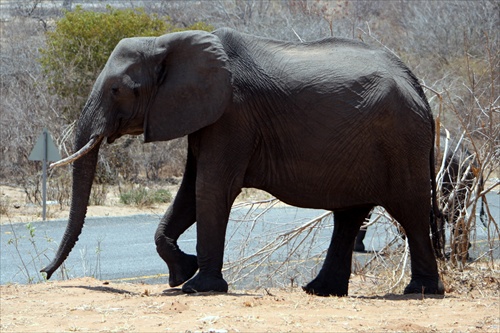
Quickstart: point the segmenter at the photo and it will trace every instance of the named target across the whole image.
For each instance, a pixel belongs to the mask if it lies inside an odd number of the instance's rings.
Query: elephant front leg
[[[228,194],[228,196],[221,193],[218,196],[217,192],[230,193],[234,191],[226,191],[221,187],[220,183],[210,187],[202,186],[197,188],[198,197],[197,204],[197,251],[199,271],[195,277],[184,284],[182,290],[187,293],[206,292],[212,291],[219,292],[227,292],[228,288],[228,284],[224,279],[222,273],[223,259],[226,229],[230,212],[231,206],[237,194]]]
[[[199,271],[194,277],[183,285],[182,291],[186,293],[209,292],[228,292],[228,284],[224,279],[222,274],[223,258],[224,239],[227,222],[214,224],[208,222],[205,227],[199,223],[197,225],[198,230],[197,235],[198,241],[197,248]],[[200,239],[205,238],[205,240]]]
[[[198,269],[197,259],[195,255],[186,254],[178,247],[177,240],[180,235],[195,222],[195,218],[192,218],[188,212],[184,211],[183,214],[172,205],[162,219],[155,235],[155,240],[157,252],[167,265],[169,270],[169,283],[170,287],[175,287],[180,285],[191,278],[195,274]],[[173,231],[171,225],[176,225]]]
[[[346,296],[348,293],[348,285],[351,272],[351,265],[353,248],[356,235],[362,223],[370,211],[371,207],[367,208],[358,208],[342,211],[334,212],[334,229],[332,238],[323,267],[317,277],[303,288],[307,293],[319,296]]]
[[[157,229],[155,236],[156,249],[161,258],[165,261],[169,269],[169,286],[174,287],[182,284],[194,275],[198,269],[197,259],[195,255],[190,255],[183,252],[179,247],[177,243],[178,237],[196,222],[196,208],[195,193],[196,171],[195,165],[192,156],[188,155],[188,159],[185,174],[177,195],[162,219]]]

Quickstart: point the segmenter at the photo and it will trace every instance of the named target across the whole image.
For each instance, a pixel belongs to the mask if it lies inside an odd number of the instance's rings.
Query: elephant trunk
[[[80,130],[77,134],[75,150],[78,151],[87,146],[88,147],[90,142],[97,140],[87,152],[84,157],[82,156],[74,162],[73,167],[72,198],[69,219],[63,238],[60,244],[56,255],[52,262],[40,271],[47,273],[47,279],[50,279],[51,276],[65,260],[74,246],[82,230],[84,222],[97,163],[99,148],[102,141],[102,137],[88,139],[90,135],[82,135]]]

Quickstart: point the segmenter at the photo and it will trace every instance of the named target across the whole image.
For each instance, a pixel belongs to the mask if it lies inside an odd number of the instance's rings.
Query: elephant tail
[[[433,144],[430,152],[430,156],[429,160],[430,162],[429,169],[430,167],[431,185],[431,193],[432,206],[430,214],[430,223],[432,238],[433,245],[436,257],[440,259],[444,259],[444,249],[445,241],[444,224],[443,215],[440,210],[438,205],[437,196],[436,174],[435,167],[435,145]],[[433,125],[433,131],[435,135],[435,129]]]

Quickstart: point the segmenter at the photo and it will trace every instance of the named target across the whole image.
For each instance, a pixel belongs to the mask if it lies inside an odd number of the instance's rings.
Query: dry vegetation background
[[[459,221],[469,236],[460,242],[467,245],[479,224],[476,217],[484,194],[499,192],[500,138],[500,111],[499,94],[500,72],[500,2],[495,0],[455,1],[369,1],[273,0],[149,1],[45,1],[35,0],[1,1],[0,111],[0,184],[23,189],[25,202],[39,204],[41,199],[41,164],[27,159],[39,134],[47,127],[63,154],[71,153],[74,131],[74,119],[68,119],[60,111],[73,101],[50,94],[39,61],[39,49],[45,46],[45,32],[51,30],[64,9],[72,9],[77,4],[84,4],[86,9],[103,10],[105,3],[120,8],[143,7],[146,12],[169,16],[178,26],[187,26],[199,21],[218,27],[228,26],[243,32],[290,41],[312,40],[333,35],[358,39],[390,50],[400,57],[421,80],[441,130],[447,130],[469,150],[476,161],[473,167],[476,179],[465,197]],[[364,326],[347,313],[340,323],[334,318],[321,322],[323,330],[439,331],[444,329],[466,331],[499,330],[498,316],[500,279],[498,258],[492,254],[499,246],[499,217],[492,213],[486,200],[486,223],[489,249],[474,263],[463,257],[459,260],[440,262],[441,272],[452,303],[419,303],[413,305],[425,308],[418,317],[424,320],[427,311],[447,311],[457,323],[464,319],[456,305],[483,313],[462,325],[447,321],[445,326],[422,321],[420,326],[410,322],[388,322]],[[132,188],[175,186],[182,174],[185,158],[185,139],[142,145],[142,138],[127,136],[101,148],[98,175],[93,191],[92,204],[109,205],[116,203],[116,193]],[[322,229],[331,228],[331,217],[326,215],[302,223],[288,231],[267,231],[267,238],[260,239],[256,252],[244,251],[247,244],[240,244],[239,258],[225,264],[225,274],[233,282],[251,275],[254,285],[295,289],[303,273],[296,270],[297,263],[314,260],[322,256],[304,245],[317,240]],[[155,298],[144,299],[147,288],[133,286],[102,290],[95,281],[85,282],[92,286],[79,293],[72,287],[7,287],[2,290],[2,329],[41,329],[37,324],[16,326],[12,320],[17,314],[5,318],[4,304],[39,307],[50,306],[50,293],[74,295],[84,300],[85,290],[96,298],[96,291],[110,302],[130,300],[139,303],[142,316],[168,313],[172,316],[183,313],[194,317],[204,302],[193,298],[166,299],[160,290],[153,294]],[[226,298],[205,305],[207,310],[222,304],[255,310],[262,306],[262,311],[247,329],[303,331],[315,331],[313,318],[293,321],[293,308],[312,309],[311,314],[323,306],[337,308],[361,309],[366,317],[371,310],[376,317],[378,309],[395,313],[399,304],[412,305],[402,301],[391,308],[383,304],[392,297],[360,301],[317,301],[306,297],[270,296],[262,287],[256,295],[231,301]],[[356,279],[366,286],[365,295],[399,293],[408,281],[408,251],[398,235],[391,230],[383,256],[374,255],[367,263],[354,265]],[[66,312],[90,319],[89,315],[102,325],[89,326],[91,331],[103,326],[108,317],[109,331],[135,331],[143,326],[132,321],[141,318],[124,304],[115,310],[87,301],[76,302]],[[70,167],[50,172],[49,200],[57,201],[63,211],[68,207],[70,190]],[[249,212],[245,217],[254,231],[256,216],[280,203],[270,201],[243,204]],[[219,313],[213,323],[198,322],[197,326],[177,326],[174,330],[206,330],[217,326],[231,328]],[[265,312],[279,311],[275,306],[288,297],[291,313],[279,312],[291,320],[275,320],[273,327]],[[277,249],[286,250],[282,265],[266,271],[257,264],[268,262]],[[0,198],[1,219],[15,215],[15,209],[7,200]],[[27,301],[18,295],[39,294],[48,301],[35,303]],[[65,323],[57,330],[81,330],[88,326]],[[246,324],[248,319],[238,319],[238,307],[228,321],[238,320]],[[123,321],[111,322],[115,314],[120,314]],[[480,298],[485,306],[481,308],[472,300]],[[152,330],[164,330],[169,326],[164,323]],[[245,331],[244,326],[233,326],[233,330]],[[257,240],[248,234],[248,242]]]
[[[426,92],[436,116],[440,116],[441,124],[457,136],[468,130],[467,141],[486,158],[499,157],[493,149],[498,146],[498,130],[499,36],[498,32],[500,4],[494,0],[458,1],[360,1],[280,0],[144,1],[61,1],[21,0],[17,1],[2,1],[1,42],[1,60],[0,139],[1,143],[0,180],[4,184],[21,186],[26,190],[29,201],[39,202],[40,163],[30,162],[27,158],[39,134],[45,127],[52,134],[63,155],[72,151],[74,120],[60,111],[73,101],[50,94],[39,61],[39,50],[45,46],[45,32],[53,29],[55,20],[61,17],[64,8],[70,9],[82,3],[86,9],[103,10],[106,3],[118,8],[143,7],[146,12],[170,17],[178,26],[188,26],[200,20],[217,28],[226,26],[257,35],[292,41],[316,39],[331,36],[350,37],[389,49],[402,58],[428,88]],[[132,182],[163,181],[182,174],[185,155],[183,140],[155,144],[141,145],[142,138],[127,136],[102,151],[97,182],[111,184]],[[54,171],[51,175],[52,198],[63,203],[68,203],[68,169]],[[491,177],[491,167],[481,171],[486,179]],[[72,71],[68,68],[68,80],[76,80],[71,75]],[[489,152],[480,151],[487,142]],[[107,200],[103,192],[101,201]]]

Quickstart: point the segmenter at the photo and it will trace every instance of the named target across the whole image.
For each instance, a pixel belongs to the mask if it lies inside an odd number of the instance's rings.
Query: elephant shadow
[[[377,300],[400,301],[416,300],[433,299],[444,299],[444,295],[434,294],[400,294],[388,293],[384,295],[362,296],[351,296],[354,298],[368,300]],[[226,293],[216,292],[205,292],[201,293],[197,293],[189,294],[189,297],[225,295],[223,296],[237,296],[235,297],[247,296],[262,297],[262,294],[258,294],[231,292]],[[181,288],[171,288],[163,290],[161,296],[176,296],[187,295],[183,293]],[[267,296],[275,296],[272,294],[268,293]]]
[[[140,296],[144,294],[140,292],[133,292],[128,290],[106,286],[93,286],[75,285],[73,286],[62,286],[62,288],[66,288],[68,289],[73,288],[77,288],[84,289],[92,291],[108,293],[119,294],[124,294],[134,296]],[[193,297],[200,296],[213,296],[217,295],[232,296],[259,296],[258,294],[246,293],[230,292],[226,293],[216,292],[205,292],[201,293],[194,293],[188,295]],[[158,296],[167,296],[171,297],[176,296],[186,295],[181,288],[169,288],[160,292]]]
[[[79,288],[88,290],[108,293],[119,294],[135,295],[139,295],[142,293],[132,292],[128,290],[122,289],[106,286],[88,286],[76,285],[74,286],[64,286],[61,288]]]
[[[255,296],[253,297],[261,296],[263,296],[259,294],[255,294],[244,292],[245,293],[239,292],[232,292],[230,291],[226,293],[220,292],[204,292],[188,294],[189,297],[208,296],[214,296],[218,295],[229,296],[234,296],[238,297],[245,296]],[[171,296],[169,297],[175,296],[186,295],[182,290],[182,288],[169,288],[162,291],[161,296]]]
[[[378,300],[399,301],[417,300],[432,299],[444,299],[445,297],[444,295],[436,294],[400,294],[388,293],[384,295],[364,296],[352,296],[352,297],[365,300]],[[449,298],[449,296],[446,297]]]
[[[434,299],[444,299],[445,295],[433,294],[400,294],[388,293],[384,295],[364,296],[353,296],[351,297],[366,300],[377,300],[400,301]],[[106,286],[65,286],[62,288],[82,288],[87,290],[101,292],[119,294],[125,294],[133,296],[139,296],[143,293],[133,292],[128,290]],[[189,294],[189,297],[197,297],[202,296],[202,297],[219,295],[240,297],[243,296],[263,296],[258,294],[231,292],[226,293],[216,292],[204,292],[202,293],[195,293]],[[166,296],[171,297],[185,295],[181,288],[169,288],[162,291],[158,296]],[[446,298],[450,298],[449,294]]]

